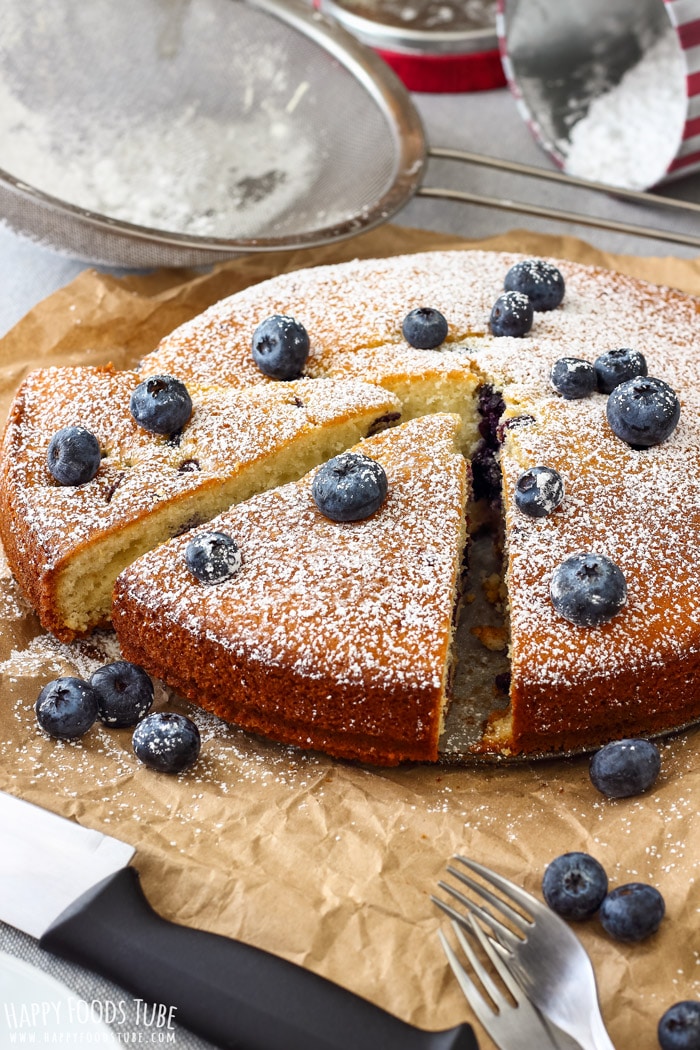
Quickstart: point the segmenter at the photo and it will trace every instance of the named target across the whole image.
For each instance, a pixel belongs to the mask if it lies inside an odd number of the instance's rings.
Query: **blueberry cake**
[[[452,251],[359,261],[286,273],[223,300],[167,337],[132,373],[82,369],[37,373],[19,391],[6,432],[0,473],[0,529],[10,564],[46,627],[67,638],[108,620],[115,577],[113,620],[123,651],[194,701],[254,731],[331,754],[386,764],[467,753],[505,756],[571,752],[626,735],[665,731],[700,719],[700,583],[695,563],[700,535],[700,367],[696,353],[700,303],[688,296],[593,267],[500,253]],[[359,518],[333,520],[347,474],[317,503],[322,466],[349,447],[381,465],[387,487]],[[155,435],[128,408],[130,394],[153,377],[182,386],[194,405],[184,422],[167,418]],[[50,442],[66,426],[94,432],[97,448],[78,456],[86,478],[67,485],[46,467]],[[304,412],[302,431],[275,441],[277,421]],[[497,559],[486,572],[477,561],[485,534]],[[321,390],[330,392],[324,418],[309,406]],[[203,578],[197,575],[196,544],[205,545]],[[488,592],[493,619],[477,599]],[[256,416],[240,408],[269,402]],[[99,382],[108,393],[84,392]]]

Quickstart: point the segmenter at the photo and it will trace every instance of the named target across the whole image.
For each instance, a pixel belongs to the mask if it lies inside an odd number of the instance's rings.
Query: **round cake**
[[[590,749],[616,737],[664,732],[700,719],[700,587],[694,565],[700,537],[700,367],[695,352],[700,303],[680,293],[570,262],[464,250],[359,261],[284,274],[225,299],[172,333],[130,373],[83,369],[35,372],[18,392],[5,433],[0,468],[0,531],[12,569],[47,628],[66,640],[105,622],[111,613],[122,651],[189,699],[254,732],[345,758],[384,764],[475,755],[528,756]],[[382,464],[389,484],[386,501],[363,520],[331,522],[313,501],[314,479],[323,462],[350,447]],[[129,414],[129,395],[140,382],[164,374],[185,383],[194,403],[193,415],[176,434],[146,434]],[[270,317],[293,318],[308,334],[308,351],[297,379],[270,378],[250,352],[255,330]],[[82,426],[96,433],[102,457],[96,477],[76,486],[59,485],[45,466],[49,441],[62,426]],[[200,581],[186,565],[190,540],[213,530],[232,535],[240,550],[240,572],[215,584]],[[601,568],[611,565],[622,583],[605,616],[569,612],[558,584],[573,557],[581,557],[588,604]],[[620,427],[633,399],[657,399],[659,389],[675,407],[672,425],[638,441]],[[525,474],[556,475],[564,496],[533,514],[520,499]],[[432,347],[421,346],[403,323],[411,311],[443,315],[448,334]],[[594,364],[612,356],[646,362],[610,392]],[[566,284],[562,302],[540,301],[536,277],[555,269]],[[288,422],[303,411],[304,427]]]

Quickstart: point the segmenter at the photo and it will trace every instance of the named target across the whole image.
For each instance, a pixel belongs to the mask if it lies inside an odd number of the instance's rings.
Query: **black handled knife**
[[[131,846],[0,791],[0,919],[38,938],[41,947],[101,974],[146,1001],[176,1008],[175,1020],[225,1050],[479,1050],[472,1028],[466,1024],[436,1033],[416,1028],[326,979],[270,953],[238,941],[167,921],[153,911],[141,890],[137,871],[129,865],[135,851]]]

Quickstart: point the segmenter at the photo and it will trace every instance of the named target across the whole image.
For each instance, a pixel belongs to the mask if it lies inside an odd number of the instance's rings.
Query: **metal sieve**
[[[44,245],[91,262],[134,268],[205,264],[251,252],[309,247],[341,239],[385,223],[416,193],[700,246],[698,238],[422,185],[428,156],[440,156],[554,178],[557,174],[448,150],[427,149],[420,119],[402,82],[371,49],[301,0],[157,0],[62,0],[5,0],[0,48],[0,214],[12,229]],[[672,207],[673,201],[633,193],[632,198]]]
[[[82,0],[6,0],[0,50],[0,210],[10,227],[44,244],[85,259],[132,267],[207,263],[242,252],[316,245],[380,224],[406,201],[421,180],[425,154],[423,128],[406,94],[384,62],[342,30],[301,3],[260,0],[254,5],[232,0]]]

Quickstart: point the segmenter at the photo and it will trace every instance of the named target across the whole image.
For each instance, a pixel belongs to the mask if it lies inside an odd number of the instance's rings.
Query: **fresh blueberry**
[[[539,518],[549,515],[561,504],[564,496],[564,487],[562,478],[555,469],[544,466],[536,466],[523,472],[517,480],[515,487],[515,504],[520,511],[530,517]]]
[[[664,1013],[659,1022],[657,1030],[658,1039],[661,1050],[700,1050],[700,1000],[685,1000],[674,1004]]]
[[[267,376],[277,380],[288,381],[297,379],[302,376],[309,352],[309,337],[304,326],[291,317],[283,315],[273,315],[259,324],[254,332],[252,340],[252,356],[257,367]]]
[[[117,661],[100,668],[91,675],[90,682],[97,696],[98,716],[104,724],[118,728],[134,726],[145,715],[152,705],[154,692],[152,681],[143,668],[126,661]]]
[[[98,711],[96,694],[90,685],[78,677],[62,676],[48,683],[40,692],[35,705],[35,713],[40,727],[51,736],[60,739],[74,739],[82,736],[89,730],[96,720]]]
[[[507,291],[498,297],[491,311],[489,325],[491,333],[495,336],[521,337],[531,330],[534,314],[532,304],[528,296],[516,291]]]
[[[97,473],[101,459],[99,443],[93,433],[87,429],[79,426],[69,426],[61,429],[54,434],[48,446],[47,457],[48,468],[54,478],[60,485],[69,486],[81,485],[91,480]]]
[[[629,942],[640,941],[657,931],[666,910],[664,900],[658,889],[647,884],[633,882],[620,886],[607,894],[600,907],[599,915],[601,923],[608,934],[618,940]]]
[[[626,581],[619,567],[606,556],[593,552],[581,552],[568,557],[553,572],[550,587],[550,594],[555,610],[566,619],[579,626],[594,626],[604,623],[616,615],[625,605],[627,594]]]
[[[436,309],[429,307],[420,307],[411,311],[403,321],[402,330],[405,339],[411,346],[421,349],[433,349],[441,345],[446,338],[448,331],[448,325],[444,316]]]
[[[608,743],[593,755],[590,764],[590,778],[594,787],[602,793],[611,798],[619,798],[630,797],[645,792],[655,783],[660,771],[661,761],[659,749],[654,743],[645,739],[623,739]]]
[[[664,442],[674,430],[680,417],[680,404],[677,396],[671,387],[663,381],[653,377],[641,376],[624,382],[617,386],[608,397],[606,413],[608,422],[614,433],[633,448],[647,448]]]
[[[562,274],[553,264],[541,259],[529,259],[515,264],[507,273],[504,284],[505,290],[520,292],[528,296],[535,311],[549,311],[558,307],[564,297],[565,283]]]
[[[242,563],[242,556],[234,539],[226,533],[212,531],[198,534],[188,544],[185,551],[185,559],[188,568],[199,581],[205,584],[218,584],[231,577],[240,570]]]
[[[600,906],[608,891],[608,878],[601,863],[585,852],[569,852],[558,857],[549,864],[545,871],[542,884],[542,890],[545,900],[550,908],[565,919],[577,921],[587,919],[594,915]]]
[[[132,739],[133,752],[144,764],[157,771],[167,773],[179,773],[191,767],[197,760],[201,746],[200,734],[195,722],[183,715],[172,712],[153,712],[142,719],[135,728]]]
[[[192,401],[185,385],[177,378],[167,375],[157,375],[148,378],[139,384],[132,393],[130,401],[130,411],[137,423],[149,432],[164,435],[177,433],[189,421],[192,411]]]
[[[318,469],[312,484],[312,498],[323,515],[336,522],[352,522],[366,519],[377,511],[387,496],[388,482],[384,469],[378,462],[363,454],[350,451],[343,453],[328,461]]]
[[[640,376],[647,376],[648,372],[645,358],[641,352],[626,348],[621,348],[608,351],[598,356],[594,363],[598,391],[605,394],[609,394],[621,383]]]
[[[596,390],[596,375],[593,365],[583,359],[571,357],[565,357],[557,360],[551,369],[550,378],[554,390],[567,400],[573,400],[587,397]]]

